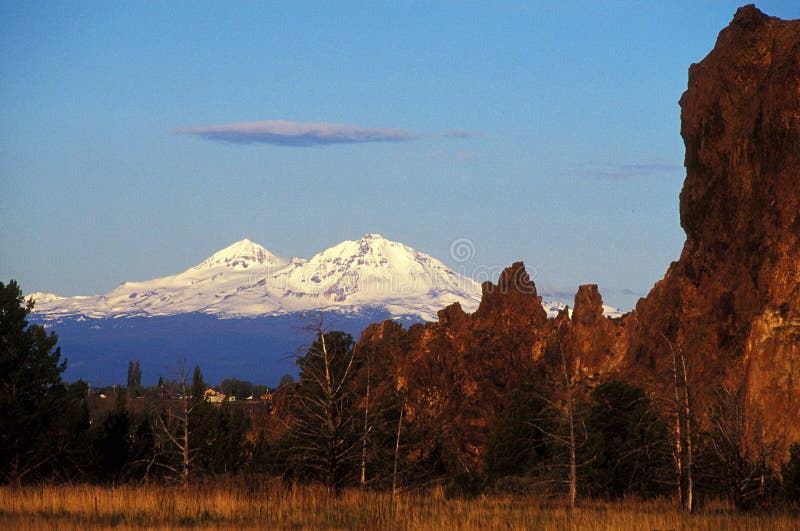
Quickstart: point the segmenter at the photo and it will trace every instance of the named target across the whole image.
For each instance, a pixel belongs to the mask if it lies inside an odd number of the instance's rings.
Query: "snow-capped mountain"
[[[481,290],[479,284],[470,278],[458,274],[438,260],[398,242],[390,241],[376,234],[369,234],[357,241],[345,241],[319,253],[307,261],[290,265],[271,276],[270,286],[278,291],[283,305],[294,310],[303,310],[334,306],[382,306],[394,315],[411,314],[435,320],[437,311],[454,302],[460,302],[467,311],[475,311],[480,301]]]
[[[458,301],[467,313],[477,309],[481,296],[481,286],[471,278],[457,273],[440,261],[398,242],[391,241],[377,234],[369,234],[356,241],[347,240],[321,252],[309,259],[296,258],[287,259],[272,253],[257,243],[244,239],[215,253],[199,264],[178,274],[140,282],[126,282],[104,295],[64,297],[49,293],[34,293],[36,315],[46,321],[66,317],[113,318],[201,313],[225,317],[242,317],[276,315],[320,309],[332,310],[346,314],[356,314],[368,309],[380,309],[395,317],[436,320],[438,310]],[[543,305],[549,316],[553,317],[566,305],[560,301],[544,300]],[[605,307],[605,315],[613,317],[623,315],[617,308]]]
[[[135,358],[151,371],[164,375],[183,358],[202,366],[205,375],[214,379],[234,377],[276,384],[282,374],[296,374],[297,368],[289,354],[307,347],[310,341],[304,311],[325,308],[327,325],[357,336],[367,325],[390,317],[408,322],[437,319],[438,311],[457,301],[467,313],[477,310],[482,292],[478,283],[430,256],[371,233],[356,241],[344,241],[309,258],[283,258],[246,239],[220,250],[193,267],[174,275],[140,282],[126,282],[104,295],[67,297],[44,293],[31,294],[36,303],[32,319],[56,327],[61,347],[68,355],[67,378],[112,383],[124,375],[127,362]],[[552,318],[565,306],[561,301],[546,300],[542,304]],[[614,315],[612,308],[606,308],[606,315]],[[235,319],[256,316],[260,319]]]
[[[94,318],[172,315],[197,312],[228,317],[271,315],[325,308],[347,313],[360,311],[366,308],[381,308],[393,315],[435,320],[437,311],[454,302],[459,302],[466,311],[474,311],[479,304],[481,291],[477,282],[456,272],[438,260],[398,242],[388,240],[377,234],[369,234],[356,241],[345,241],[306,260],[297,258],[287,260],[246,239],[220,250],[196,266],[175,275],[139,282],[126,282],[104,295],[67,297],[43,293],[31,294],[36,302],[35,313],[46,320],[76,315]]]

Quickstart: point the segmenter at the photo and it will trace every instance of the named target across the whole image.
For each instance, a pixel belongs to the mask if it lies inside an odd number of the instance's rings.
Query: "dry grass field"
[[[287,489],[280,487],[245,488],[240,486],[208,485],[185,489],[178,487],[102,487],[81,485],[77,486],[0,487],[0,529],[170,529],[191,528],[214,529],[394,529],[425,530],[486,529],[623,530],[641,529],[648,530],[797,530],[800,526],[798,517],[786,514],[738,514],[719,504],[707,506],[693,515],[683,514],[669,501],[604,503],[588,502],[571,512],[560,504],[527,498],[494,496],[471,499],[447,499],[436,488],[425,494],[407,493],[394,499],[388,494],[347,491],[336,499],[317,487],[302,487]]]

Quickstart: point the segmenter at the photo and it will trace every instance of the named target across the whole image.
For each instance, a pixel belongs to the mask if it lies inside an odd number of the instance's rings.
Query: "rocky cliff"
[[[730,25],[721,32],[714,49],[702,62],[690,66],[688,88],[680,100],[687,177],[680,197],[681,223],[687,237],[680,259],[671,266],[665,276],[635,308],[637,324],[624,358],[625,371],[637,379],[663,383],[671,365],[670,346],[682,350],[688,361],[690,378],[699,407],[709,400],[713,385],[724,384],[740,392],[749,407],[748,417],[762,430],[782,440],[800,440],[800,245],[800,21],[784,21],[766,16],[753,6],[740,7]],[[648,366],[655,367],[650,375],[643,369]]]
[[[524,381],[558,377],[564,372],[587,387],[617,376],[636,383],[667,401],[674,390],[673,353],[683,354],[696,415],[701,423],[718,387],[724,385],[744,402],[749,428],[763,440],[778,442],[780,460],[790,442],[800,440],[800,21],[785,21],[766,16],[752,5],[739,9],[730,25],[720,33],[715,48],[702,62],[690,66],[688,88],[680,100],[687,177],[680,197],[681,223],[687,238],[680,258],[629,315],[614,320],[603,317],[602,300],[596,286],[582,286],[576,296],[573,314],[548,319],[521,262],[503,272],[497,285],[485,283],[480,308],[471,316],[455,305],[439,312],[439,322],[404,331],[385,323],[367,329],[358,344],[393,353],[398,380],[409,389],[409,414],[433,416],[452,436],[454,451],[467,469],[478,462],[488,431],[512,387]]]

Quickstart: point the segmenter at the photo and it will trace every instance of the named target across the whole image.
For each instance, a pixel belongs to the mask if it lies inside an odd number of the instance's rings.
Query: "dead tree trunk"
[[[369,354],[368,352],[365,360],[366,366],[366,388],[364,404],[364,423],[362,437],[361,456],[360,479],[360,484],[363,491],[366,487],[366,464],[367,454],[368,434],[370,430],[369,425],[369,410],[370,388],[370,375]]]
[[[574,423],[574,414],[572,390],[572,383],[569,374],[566,361],[566,357],[562,348],[560,350],[561,354],[562,368],[565,383],[566,393],[567,416],[569,432],[569,444],[568,442],[570,460],[569,467],[569,491],[570,507],[574,508],[576,503],[577,493],[577,457],[575,432]]]
[[[180,456],[180,467],[176,468],[167,463],[159,463],[159,465],[171,471],[180,477],[184,486],[188,485],[190,478],[190,468],[192,459],[190,441],[191,429],[190,420],[194,405],[189,405],[190,398],[187,392],[185,367],[182,361],[179,366],[179,374],[182,397],[182,406],[180,415],[167,414],[172,421],[169,427],[161,415],[157,416],[157,421],[168,442],[175,448],[175,452]],[[191,397],[193,401],[203,399],[201,398]]]
[[[188,485],[189,479],[190,453],[190,444],[189,440],[190,436],[190,409],[188,403],[188,398],[186,395],[185,376],[183,382],[183,391],[184,395],[183,406],[183,423],[184,427],[183,432],[183,445],[182,449],[183,463],[183,479],[184,485]]]
[[[681,399],[677,355],[670,341],[662,334],[672,353],[673,369],[674,398],[675,416],[674,458],[676,467],[677,487],[678,499],[681,507],[685,507],[685,498],[683,486],[683,469],[682,423],[683,425]]]
[[[687,476],[685,509],[690,513],[694,510],[693,487],[693,453],[691,423],[692,415],[688,383],[686,362],[682,352],[679,348],[679,353],[682,367],[683,389],[683,401],[685,425],[686,443],[686,470]]]
[[[681,506],[688,512],[692,512],[694,507],[693,492],[693,462],[691,428],[691,409],[686,365],[685,358],[680,348],[674,349],[672,342],[662,333],[663,338],[667,343],[671,351],[673,362],[673,374],[675,409],[675,447],[674,456],[676,467],[678,496]]]
[[[397,491],[398,483],[397,485],[398,466],[402,423],[405,406],[405,399],[404,397],[399,414],[397,430],[394,453],[393,471],[392,490],[393,497],[397,495]]]
[[[575,401],[573,391],[574,381],[570,374],[563,346],[559,345],[560,363],[560,375],[554,377],[556,384],[560,386],[559,380],[563,381],[564,389],[563,395],[559,392],[554,390],[554,394],[557,398],[542,395],[541,399],[554,410],[559,412],[556,418],[546,417],[531,419],[530,425],[544,435],[566,450],[568,454],[568,478],[562,482],[568,486],[569,498],[569,508],[575,508],[577,501],[578,466],[582,466],[577,461],[579,444],[577,439]],[[553,419],[559,424],[551,429],[545,428]],[[584,425],[584,436],[586,434]]]

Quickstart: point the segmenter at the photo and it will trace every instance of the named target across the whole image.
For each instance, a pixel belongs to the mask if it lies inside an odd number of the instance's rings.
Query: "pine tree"
[[[586,449],[588,465],[587,478],[592,494],[608,497],[618,497],[629,494],[652,496],[666,493],[666,486],[660,479],[671,474],[669,431],[664,420],[657,415],[650,399],[641,388],[622,381],[609,381],[598,386],[590,393],[590,407],[586,420],[589,439]]]
[[[135,398],[141,388],[141,371],[138,359],[129,361],[127,379],[127,394],[129,399]]]
[[[297,361],[301,370],[299,382],[294,386],[289,402],[291,421],[289,429],[301,474],[320,480],[333,492],[339,491],[348,475],[356,471],[361,440],[357,423],[357,399],[351,385],[358,368],[351,335],[341,332],[325,332],[318,330],[318,338],[304,356]]]
[[[57,428],[59,418],[72,418],[71,410],[72,398],[63,384],[61,377],[67,362],[60,359],[60,350],[57,346],[57,335],[53,332],[48,334],[43,326],[28,323],[27,317],[33,308],[33,300],[25,301],[17,282],[12,280],[7,284],[0,282],[0,477],[8,481],[21,481],[36,471],[55,461],[59,457],[52,452],[53,445],[61,434],[52,432]]]
[[[189,396],[194,403],[204,398],[205,389],[205,385],[200,367],[195,365],[191,385],[189,391]]]

